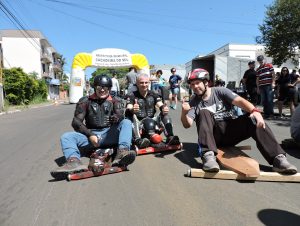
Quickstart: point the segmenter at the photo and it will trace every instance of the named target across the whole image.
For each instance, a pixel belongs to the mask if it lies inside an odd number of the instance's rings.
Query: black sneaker
[[[166,144],[169,145],[179,145],[180,143],[179,137],[177,136],[169,136],[168,138],[167,136]]]
[[[136,138],[135,144],[136,144],[138,148],[144,148],[149,147],[150,143],[151,143],[149,139],[145,138],[138,138],[137,140]]]
[[[132,164],[134,161],[136,156],[136,152],[132,150],[129,150],[125,148],[123,149],[119,149],[117,150],[117,154],[114,160],[113,161],[112,166],[126,166]]]
[[[293,165],[288,162],[286,156],[282,154],[278,154],[274,159],[273,164],[273,171],[276,172],[284,174],[296,174],[297,172],[297,168]]]
[[[66,179],[67,175],[71,173],[83,171],[88,170],[87,166],[83,165],[81,161],[77,158],[75,157],[71,157],[69,158],[68,158],[66,163],[62,166],[50,172],[51,175],[56,179]]]

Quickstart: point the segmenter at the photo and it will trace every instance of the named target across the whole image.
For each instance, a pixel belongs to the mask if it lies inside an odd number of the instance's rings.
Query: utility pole
[[[0,111],[1,113],[4,109],[4,99],[3,84],[3,58],[4,60],[3,53],[2,44],[0,41]]]
[[[3,87],[3,83],[2,68],[2,61],[0,61],[0,111],[1,113],[4,109],[4,98]]]

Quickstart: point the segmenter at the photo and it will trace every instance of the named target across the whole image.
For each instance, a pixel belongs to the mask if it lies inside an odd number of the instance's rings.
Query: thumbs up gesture
[[[135,102],[133,106],[133,112],[136,113],[140,110],[140,109],[137,99],[135,99]]]

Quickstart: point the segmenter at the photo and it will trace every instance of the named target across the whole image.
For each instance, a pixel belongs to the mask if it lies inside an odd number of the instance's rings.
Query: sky
[[[76,54],[82,52],[91,52],[97,49],[106,48],[117,48],[124,49],[132,53],[141,53],[147,57],[149,64],[184,64],[196,56],[210,53],[228,43],[245,44],[255,44],[255,37],[260,35],[259,24],[263,23],[267,6],[273,4],[272,0],[189,0],[70,0],[0,0],[22,24],[28,30],[40,30],[55,49],[66,58],[65,72],[70,72],[73,59]],[[18,29],[18,27],[0,10],[0,29]],[[95,70],[89,69],[88,74]]]

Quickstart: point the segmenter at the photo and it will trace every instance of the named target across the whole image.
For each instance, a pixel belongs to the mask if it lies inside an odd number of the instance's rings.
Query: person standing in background
[[[127,86],[128,94],[133,92],[137,90],[136,83],[137,76],[138,76],[135,68],[130,66],[129,71],[126,75]]]
[[[120,93],[119,83],[117,78],[117,74],[114,70],[112,74],[113,75],[112,80],[112,86],[111,91],[110,93],[112,97],[118,96]]]
[[[181,76],[180,76],[174,73],[176,73],[176,69],[174,68],[172,68],[171,71],[172,74],[169,79],[170,88],[172,95],[170,99],[170,107],[175,110],[177,106],[177,96],[180,91],[180,84],[182,80]],[[174,100],[174,105],[173,103]]]
[[[169,89],[167,87],[166,81],[162,76],[163,73],[162,70],[157,70],[156,75],[157,79],[158,77],[158,82],[159,86],[160,94],[162,98],[163,103],[164,103],[168,102],[169,98]]]
[[[256,78],[257,74],[255,68],[255,61],[251,61],[248,63],[249,69],[245,71],[243,78],[243,84],[245,85],[247,94],[249,95],[250,102],[254,105],[258,104],[257,103],[257,95],[258,97],[257,90]]]
[[[261,95],[261,100],[263,107],[264,117],[265,119],[272,118],[273,118],[274,114],[274,106],[273,102],[274,96],[273,90],[275,87],[275,74],[274,70],[273,65],[264,61],[264,57],[261,55],[257,57],[257,61],[258,61],[260,65],[257,69],[256,71],[257,73],[257,77],[256,81],[258,89],[257,88],[257,93]]]

